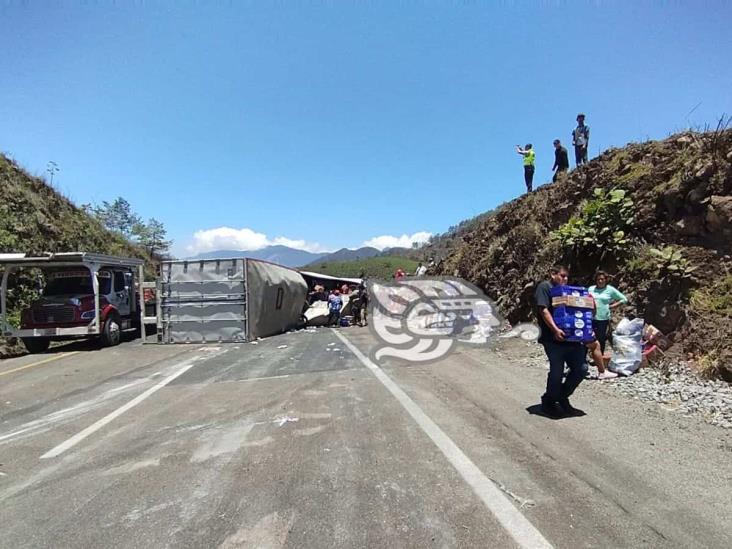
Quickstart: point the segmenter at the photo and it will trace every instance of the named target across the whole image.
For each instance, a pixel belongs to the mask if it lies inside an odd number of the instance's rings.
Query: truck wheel
[[[33,354],[45,352],[49,347],[50,343],[50,339],[46,337],[36,337],[32,338],[21,338],[24,344],[29,353]]]
[[[118,319],[116,315],[109,315],[105,321],[101,336],[102,345],[105,347],[117,346],[121,340],[121,327]]]

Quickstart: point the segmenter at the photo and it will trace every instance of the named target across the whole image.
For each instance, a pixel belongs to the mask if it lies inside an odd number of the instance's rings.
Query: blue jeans
[[[339,326],[340,319],[341,315],[341,311],[339,310],[331,310],[329,314],[328,321],[328,326],[332,326],[334,325]]]
[[[588,369],[586,362],[586,347],[581,344],[564,344],[552,342],[547,342],[543,344],[549,362],[550,368],[547,378],[546,392],[542,397],[542,401],[550,403],[569,397],[584,379]],[[566,378],[563,382],[565,364],[570,370]]]

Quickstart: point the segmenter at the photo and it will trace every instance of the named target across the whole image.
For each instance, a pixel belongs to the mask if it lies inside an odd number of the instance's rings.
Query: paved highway
[[[162,346],[129,342],[115,348],[96,350],[83,343],[61,347],[50,353],[0,361],[0,547],[226,547],[657,547],[732,547],[732,441],[725,431],[642,404],[580,388],[575,403],[588,415],[555,421],[533,414],[546,372],[507,358],[526,349],[524,341],[503,342],[504,352],[465,348],[431,365],[374,365],[366,357],[374,339],[365,328],[290,333],[246,345]]]

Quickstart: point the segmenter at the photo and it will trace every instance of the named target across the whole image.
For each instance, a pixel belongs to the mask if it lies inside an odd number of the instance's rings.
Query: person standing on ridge
[[[559,139],[555,139],[553,143],[555,148],[555,161],[552,170],[554,171],[554,175],[551,181],[556,182],[560,173],[565,172],[569,169],[568,153],[565,147],[562,146]]]
[[[527,193],[533,191],[533,179],[535,168],[535,153],[531,143],[525,145],[524,150],[518,145],[516,145],[516,149],[517,153],[523,156],[524,174]]]
[[[577,126],[572,133],[573,144],[575,149],[576,166],[579,166],[587,161],[590,131],[589,126],[585,125],[585,115],[581,113],[577,115]]]

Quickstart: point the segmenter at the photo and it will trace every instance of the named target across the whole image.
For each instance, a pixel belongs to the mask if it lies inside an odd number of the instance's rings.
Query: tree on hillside
[[[141,219],[134,212],[128,201],[121,197],[118,197],[111,203],[103,201],[101,205],[93,205],[87,204],[82,207],[88,213],[100,221],[107,229],[118,232],[128,238],[133,237],[133,229],[136,225],[141,223]]]
[[[167,231],[162,223],[154,218],[150,218],[147,223],[140,222],[136,223],[132,229],[132,233],[138,242],[147,249],[151,256],[166,256],[172,243],[172,240],[166,240],[167,235]]]

